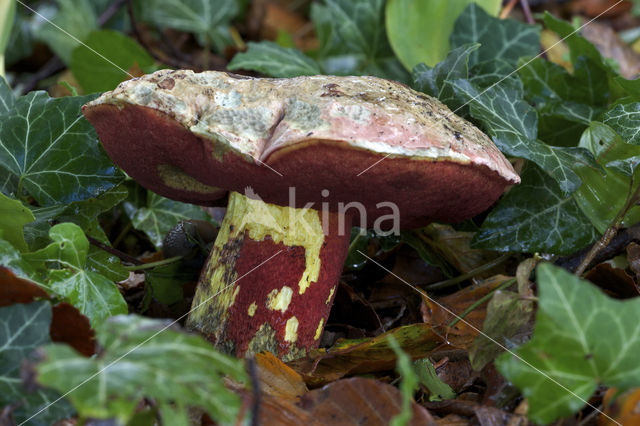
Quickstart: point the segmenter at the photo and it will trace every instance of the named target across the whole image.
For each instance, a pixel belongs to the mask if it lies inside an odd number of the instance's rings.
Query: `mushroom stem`
[[[201,275],[187,326],[200,332],[222,350],[240,357],[266,350],[273,352],[284,360],[289,360],[306,354],[309,350],[317,347],[329,314],[335,291],[347,253],[350,236],[351,218],[337,214],[309,209],[275,206],[232,191],[225,217],[207,263]]]

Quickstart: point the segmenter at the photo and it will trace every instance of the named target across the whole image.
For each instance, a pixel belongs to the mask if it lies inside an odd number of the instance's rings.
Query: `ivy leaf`
[[[53,265],[60,265],[59,268],[52,267],[46,270],[45,285],[50,292],[75,306],[79,311],[90,319],[91,325],[95,327],[111,316],[127,312],[127,305],[115,284],[110,280],[102,275],[87,269],[86,262],[89,249],[89,243],[80,227],[72,223],[64,223],[53,226],[48,234],[53,242],[46,247],[35,252],[23,254],[23,258],[33,264],[44,262]]]
[[[184,203],[168,199],[149,191],[147,198],[147,204],[145,207],[137,208],[130,202],[124,203],[125,211],[132,222],[135,229],[145,232],[151,241],[157,248],[161,248],[164,236],[181,220],[197,219],[202,220],[211,220],[210,216],[204,212],[202,208],[192,204]]]
[[[529,417],[533,422],[548,424],[559,418],[577,412],[591,396],[599,384],[623,390],[640,386],[640,368],[637,362],[637,355],[640,350],[640,299],[620,301],[608,297],[592,284],[550,264],[542,264],[536,269],[539,301],[533,340],[516,350],[518,358],[506,353],[500,356],[496,362],[499,371],[510,381],[520,388],[529,402]]]
[[[599,168],[592,155],[585,149],[573,147],[569,148],[556,147],[547,145],[537,140],[537,113],[529,104],[522,99],[522,84],[509,84],[505,81],[481,91],[467,80],[458,80],[453,84],[457,94],[469,103],[471,115],[477,119],[483,122],[499,149],[507,155],[524,158],[532,161],[537,164],[558,182],[560,190],[566,195],[575,191],[581,185],[581,180],[573,170],[577,163],[590,167]]]
[[[540,47],[540,27],[522,23],[511,19],[501,19],[491,16],[475,3],[471,3],[458,18],[454,26],[450,39],[451,48],[454,49],[470,43],[480,43],[482,47],[470,55],[470,64],[500,59],[510,63],[514,69],[519,58],[525,56],[536,56]]]
[[[182,31],[196,34],[200,43],[205,46],[211,42],[217,51],[222,51],[226,45],[231,44],[231,39],[228,26],[230,22],[240,11],[239,2],[235,0],[153,0],[144,2],[141,19],[154,24],[162,28],[172,28]]]
[[[51,307],[48,301],[40,301],[27,304],[17,304],[0,308],[0,407],[4,407],[10,404],[16,408],[12,411],[13,419],[18,423],[24,422],[34,414],[56,400],[58,396],[56,392],[49,390],[38,390],[34,392],[27,392],[23,387],[20,371],[23,360],[26,360],[37,347],[50,342],[49,331],[52,315]],[[29,424],[40,425],[48,425],[72,415],[73,411],[66,400],[61,400],[51,406],[31,420]]]
[[[609,126],[594,121],[584,132],[580,140],[580,146],[587,148],[592,152],[599,164],[605,166],[604,172],[580,167],[576,169],[584,184],[572,195],[579,207],[600,233],[604,233],[618,213],[623,207],[632,191],[631,184],[631,176],[636,159],[640,156],[640,146],[627,144]],[[623,226],[629,226],[640,221],[640,209],[632,207],[623,219]],[[639,182],[634,182],[635,187]]]
[[[15,98],[11,89],[6,82],[3,77],[0,77],[0,116],[4,115],[13,109],[14,101],[15,103]]]
[[[48,45],[62,60],[65,64],[69,63],[73,49],[79,45],[89,34],[93,30],[97,29],[97,18],[94,10],[89,0],[57,0],[58,9],[40,8],[39,13],[48,18],[49,21],[42,21],[35,32],[36,37],[41,41]]]
[[[545,26],[549,29],[557,33],[569,47],[572,64],[576,64],[580,57],[585,57],[590,59],[604,69],[610,72],[610,68],[606,65],[600,53],[594,45],[580,34],[570,23],[557,18],[548,12],[545,12],[544,19]],[[534,54],[529,56],[536,56]]]
[[[0,237],[6,240],[22,252],[28,249],[24,236],[23,228],[25,224],[32,222],[35,218],[29,209],[23,205],[20,201],[12,199],[0,193]]]
[[[616,105],[604,114],[603,122],[612,128],[628,143],[636,145],[640,145],[640,102],[634,102],[632,103]]]
[[[69,398],[81,418],[118,419],[120,423],[127,424],[134,414],[135,408],[144,397],[154,399],[164,420],[170,418],[173,425],[188,425],[188,407],[198,407],[203,409],[220,424],[230,424],[234,422],[240,407],[240,398],[224,386],[223,378],[228,376],[237,381],[247,381],[242,361],[219,353],[200,336],[182,333],[174,329],[165,329],[167,322],[130,315],[114,317],[96,330],[97,338],[102,348],[100,354],[93,358],[86,358],[64,345],[49,345],[44,348],[46,360],[37,366],[37,380],[42,384],[57,390],[66,391],[82,384]]]
[[[415,89],[437,98],[453,110],[460,107],[463,103],[457,97],[451,83],[456,80],[461,79],[467,79],[469,75],[468,64],[470,55],[481,46],[478,44],[467,44],[459,47],[451,51],[444,60],[432,68],[423,63],[416,65],[413,71],[412,76]]]
[[[584,215],[571,197],[565,197],[556,183],[537,166],[527,163],[521,174],[522,183],[511,189],[491,212],[474,238],[472,246],[476,247],[506,251],[542,252],[560,254],[568,254],[594,241],[598,235],[594,227]]]
[[[82,97],[51,98],[44,92],[32,92],[17,100],[13,109],[0,119],[0,174],[11,177],[1,182],[4,186],[2,192],[16,195],[21,198],[28,194],[34,198],[40,206],[49,206],[57,204],[64,204],[89,198],[107,190],[122,180],[122,176],[104,153],[99,145],[94,129],[80,113],[80,107],[94,97],[90,96]]]
[[[292,77],[306,75],[316,75],[322,73],[317,63],[297,49],[293,48],[285,48],[269,41],[263,41],[259,43],[249,42],[247,52],[236,54],[232,60],[228,65],[229,70],[247,69],[257,71],[273,77]]]
[[[75,48],[71,55],[70,66],[71,71],[85,93],[92,93],[112,90],[122,81],[131,78],[128,71],[136,67],[145,72],[153,71],[154,59],[134,40],[119,32],[110,30],[94,31],[88,36],[84,44]],[[99,56],[94,52],[100,52]]]

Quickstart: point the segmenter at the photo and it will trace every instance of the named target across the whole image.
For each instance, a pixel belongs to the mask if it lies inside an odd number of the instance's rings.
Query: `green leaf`
[[[89,198],[107,190],[122,180],[122,176],[104,153],[99,145],[94,129],[80,113],[80,107],[94,97],[81,97],[51,98],[44,92],[31,92],[16,101],[14,109],[4,116],[0,123],[0,171],[9,175],[12,179],[1,182],[5,186],[1,190],[5,193],[15,193],[19,199],[29,194],[42,206],[50,206],[56,204],[64,204]]]
[[[628,143],[636,145],[640,145],[640,102],[634,102],[632,103],[616,105],[605,113],[602,121],[614,130]]]
[[[240,405],[240,398],[225,387],[223,380],[227,375],[237,381],[247,381],[242,361],[219,353],[200,336],[182,333],[173,328],[165,329],[168,323],[132,315],[114,317],[97,330],[97,338],[102,348],[100,354],[93,358],[86,358],[64,345],[49,345],[44,348],[46,359],[37,368],[39,382],[56,390],[65,391],[80,386],[68,396],[81,418],[115,418],[125,425],[134,414],[136,406],[145,398],[153,399],[164,419],[163,424],[188,425],[188,407],[198,407],[203,409],[220,424],[230,424],[235,421]],[[172,422],[167,422],[168,415]]]
[[[269,41],[263,41],[258,43],[252,42],[248,42],[248,50],[243,53],[236,54],[228,66],[228,70],[236,70],[241,69],[257,71],[266,75],[274,77],[292,77],[306,75],[316,75],[322,73],[317,63],[297,49],[293,48],[285,48]]]
[[[10,36],[11,30],[14,20],[16,8],[16,1],[4,1],[0,3],[0,77],[4,77],[4,55]]]
[[[510,190],[488,216],[473,241],[473,247],[493,249],[503,251],[546,252],[544,253],[568,254],[594,241],[598,235],[595,229],[576,204],[573,198],[564,196],[556,183],[537,166],[527,163],[521,174],[522,182]]]
[[[412,70],[416,65],[423,63],[429,66],[433,66],[444,59],[449,51],[449,36],[453,29],[454,23],[465,7],[475,0],[460,0],[456,1],[444,0],[436,0],[417,2],[410,0],[388,0],[386,7],[386,28],[390,43],[399,59],[408,70]],[[479,0],[474,1],[490,14],[496,16],[501,4],[501,0]]]
[[[498,85],[494,85],[484,90],[480,90],[467,80],[457,80],[454,84],[454,88],[457,94],[469,103],[471,115],[483,123],[499,149],[507,155],[524,158],[532,161],[537,164],[558,182],[560,190],[567,195],[577,189],[582,182],[573,169],[578,164],[598,168],[591,154],[586,149],[573,147],[567,148],[550,146],[537,140],[537,115],[535,109],[522,99],[523,94],[521,84],[509,84],[505,81]]]
[[[598,64],[604,69],[610,70],[603,60],[602,56],[594,45],[580,34],[570,23],[557,18],[548,12],[545,12],[544,19],[545,26],[558,34],[569,47],[572,63],[575,65],[580,57],[586,57]]]
[[[74,49],[71,55],[70,66],[71,71],[85,93],[103,92],[114,89],[119,83],[130,78],[128,70],[137,67],[146,72],[153,71],[154,59],[134,40],[119,32],[110,30],[94,31],[88,36],[84,44]]]
[[[409,80],[408,73],[397,59],[389,44],[385,30],[384,21],[384,0],[326,0],[324,5],[313,3],[311,10],[311,16],[321,46],[315,53],[315,57],[325,74],[344,75],[373,75],[405,82]]]
[[[91,31],[97,29],[97,18],[89,0],[57,0],[58,6],[57,10],[48,8],[40,8],[39,13],[48,18],[50,22],[46,21],[42,21],[35,32],[36,37],[41,41],[48,45],[54,53],[60,57],[65,64],[69,64],[71,57],[71,52],[88,36]]]
[[[577,168],[576,170],[584,184],[572,195],[579,207],[600,233],[604,233],[618,213],[623,207],[632,191],[631,184],[631,175],[626,172],[633,173],[633,164],[640,155],[640,147],[628,144],[608,126],[594,121],[583,134],[580,140],[580,146],[587,148],[592,152],[599,164],[605,166],[604,172],[599,171],[588,168]],[[623,226],[629,226],[640,221],[640,209],[633,207],[623,219]],[[622,170],[616,168],[617,164]]]
[[[148,191],[147,203],[146,207],[137,208],[130,202],[125,203],[125,210],[136,229],[145,232],[153,244],[158,248],[162,248],[162,241],[167,232],[177,224],[181,220],[195,219],[204,220],[211,220],[210,216],[204,212],[201,207],[168,199]]]
[[[408,354],[404,352],[399,344],[392,334],[386,337],[388,344],[393,350],[397,357],[397,369],[402,378],[400,386],[400,390],[402,394],[402,408],[401,412],[392,418],[390,422],[390,426],[399,426],[408,424],[412,417],[412,411],[411,404],[413,400],[413,394],[418,384],[418,378],[411,364],[411,359]]]
[[[412,72],[414,90],[415,89],[437,98],[448,106],[453,110],[459,108],[463,103],[457,97],[451,83],[456,80],[461,79],[467,79],[469,75],[468,64],[470,54],[479,48],[480,44],[470,44],[461,46],[453,50],[447,55],[446,59],[431,68],[423,63],[416,65]]]
[[[0,237],[6,240],[22,252],[28,249],[24,236],[23,228],[25,224],[32,222],[35,218],[29,209],[23,205],[20,201],[12,199],[0,193]]]
[[[529,300],[522,300],[518,293],[500,290],[495,292],[487,307],[487,314],[484,321],[481,335],[477,336],[469,350],[469,358],[474,371],[481,371],[486,364],[490,362],[504,350],[494,342],[499,343],[506,347],[514,345],[514,337],[521,327],[525,326],[529,321],[533,312],[533,303]]]
[[[481,48],[471,54],[470,64],[499,59],[506,61],[515,67],[519,58],[525,56],[536,56],[540,48],[540,29],[536,26],[526,24],[510,19],[499,19],[489,15],[480,7],[472,2],[462,13],[456,21],[450,39],[451,47],[454,49],[469,43],[481,43]]]
[[[41,345],[50,343],[49,331],[52,315],[51,307],[48,301],[41,301],[28,304],[17,304],[0,308],[0,407],[4,407],[10,404],[16,408],[12,412],[14,420],[18,423],[26,422],[28,418],[56,400],[58,396],[56,392],[40,389],[35,392],[28,392],[23,388],[21,376],[21,366],[23,361],[27,360],[33,351]],[[48,425],[72,415],[73,411],[66,400],[61,400],[52,405],[28,423],[35,425]]]
[[[128,309],[126,302],[113,282],[104,276],[87,269],[87,259],[89,244],[81,228],[71,223],[62,223],[51,228],[49,234],[53,242],[46,247],[37,251],[23,255],[24,259],[34,264],[43,262],[53,265],[58,265],[62,267],[48,269],[46,273],[46,286],[50,292],[75,306],[78,310],[90,319],[91,325],[95,327],[111,316],[126,313]]]
[[[15,103],[15,98],[11,89],[6,82],[2,76],[0,76],[0,116],[4,115],[13,109],[14,101]]]
[[[240,11],[239,2],[235,0],[150,0],[143,3],[141,19],[154,24],[162,28],[172,28],[182,31],[196,34],[201,44],[206,45],[212,44],[218,52],[222,51],[226,45],[232,43],[228,27],[230,22]]]
[[[542,264],[536,269],[539,302],[534,333],[531,341],[516,350],[517,358],[505,352],[495,363],[502,375],[521,389],[529,404],[529,417],[533,422],[546,424],[580,410],[599,385],[615,387],[623,390],[640,385],[640,368],[637,362],[637,355],[640,350],[640,298],[622,301],[608,297],[592,284],[550,264]]]
[[[456,394],[450,386],[444,382],[438,377],[434,367],[430,360],[427,358],[423,358],[413,362],[413,368],[419,380],[419,383],[425,386],[430,391],[429,401],[440,401],[444,399],[452,399],[456,397]]]

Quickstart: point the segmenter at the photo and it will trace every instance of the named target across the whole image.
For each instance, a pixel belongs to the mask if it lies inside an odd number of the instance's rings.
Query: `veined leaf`
[[[148,191],[147,202],[147,206],[138,208],[130,202],[126,202],[124,206],[126,212],[136,229],[145,232],[151,241],[157,248],[161,248],[163,239],[167,232],[181,220],[197,219],[202,220],[211,220],[211,217],[203,211],[201,207],[192,204],[184,203],[168,199]]]
[[[236,54],[228,66],[228,69],[233,70],[244,69],[257,71],[273,77],[292,77],[306,75],[314,75],[321,74],[321,70],[315,61],[298,50],[294,48],[285,48],[269,41],[263,41],[259,43],[249,42],[247,52]]]
[[[486,218],[480,230],[473,239],[473,246],[503,251],[542,252],[560,254],[568,254],[594,241],[598,236],[596,230],[578,207],[573,198],[565,196],[559,189],[557,184],[538,167],[528,163],[521,173],[522,182],[508,192]]]
[[[51,228],[49,234],[53,242],[46,247],[31,253],[23,254],[23,258],[29,262],[36,265],[46,263],[53,266],[46,270],[43,284],[50,292],[75,306],[79,311],[90,319],[91,325],[95,327],[111,316],[128,312],[127,305],[115,284],[110,280],[102,275],[87,269],[86,264],[89,248],[89,244],[83,232],[77,225],[70,223],[62,223]],[[61,265],[57,269],[54,265]]]
[[[540,29],[536,26],[525,24],[515,20],[507,19],[502,20],[491,16],[475,3],[471,3],[458,18],[451,33],[450,41],[452,49],[471,43],[481,43],[481,48],[471,54],[470,64],[500,59],[512,64],[514,69],[519,58],[525,56],[529,57],[537,55],[540,47]]]
[[[537,140],[537,132],[538,118],[535,110],[522,99],[522,85],[509,84],[505,81],[481,91],[466,80],[459,80],[454,83],[455,92],[469,103],[471,115],[477,119],[482,121],[496,144],[505,154],[530,160],[537,164],[558,182],[560,190],[566,195],[575,191],[581,184],[580,179],[573,169],[578,163],[595,168],[599,168],[592,155],[586,150],[582,148],[566,148],[549,146]]]
[[[44,92],[32,92],[16,100],[14,108],[0,119],[0,171],[9,178],[0,182],[5,185],[1,190],[7,194],[13,193],[19,198],[30,195],[42,206],[64,204],[89,198],[107,190],[122,180],[122,176],[99,146],[94,129],[80,113],[80,106],[89,101],[92,97],[71,97],[52,99]]]
[[[505,352],[495,363],[499,370],[506,378],[520,388],[529,402],[529,417],[536,423],[552,423],[555,419],[574,413],[584,406],[599,384],[625,389],[640,386],[640,367],[637,362],[637,355],[640,350],[640,298],[622,301],[609,298],[593,285],[551,264],[542,264],[536,269],[539,302],[533,339],[515,351],[518,358]]]
[[[23,361],[28,358],[37,347],[50,342],[49,331],[52,315],[51,307],[49,301],[41,301],[28,304],[17,304],[0,308],[0,408],[12,404],[15,408],[12,412],[15,421],[21,423],[57,399],[58,395],[55,391],[39,389],[35,392],[28,392],[23,388],[20,370]],[[66,400],[61,400],[52,405],[28,423],[34,425],[50,425],[61,419],[71,416],[73,411]]]
[[[0,116],[4,115],[13,109],[14,101],[15,103],[15,98],[11,89],[6,82],[2,76],[0,76]]]
[[[469,76],[468,63],[470,54],[479,48],[480,44],[468,44],[457,48],[451,51],[444,60],[432,68],[422,63],[415,66],[412,73],[414,88],[437,98],[448,106],[453,110],[461,106],[463,102],[457,98],[451,83],[459,79],[467,79]]]
[[[12,199],[0,193],[0,237],[6,240],[21,251],[27,251],[27,245],[24,236],[23,228],[25,224],[32,222],[35,218],[29,209],[23,205],[20,201]]]
[[[636,145],[640,145],[640,102],[634,102],[632,103],[616,105],[604,114],[603,122],[612,128],[628,143]]]
[[[188,407],[198,407],[203,409],[215,420],[222,424],[230,424],[235,421],[240,405],[240,398],[224,386],[223,377],[228,376],[237,381],[246,381],[243,361],[221,354],[200,336],[182,333],[174,329],[165,329],[167,322],[135,316],[116,316],[97,329],[97,338],[102,348],[100,354],[93,358],[86,358],[65,345],[49,345],[44,348],[46,359],[37,368],[37,380],[42,384],[57,390],[66,391],[82,384],[69,398],[81,418],[116,419],[126,425],[133,415],[137,404],[144,398],[154,399],[165,422],[171,418],[171,425],[189,425]]]

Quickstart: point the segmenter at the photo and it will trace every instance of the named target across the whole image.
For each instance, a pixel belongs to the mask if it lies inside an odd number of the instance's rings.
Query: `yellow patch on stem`
[[[299,323],[296,317],[294,316],[287,320],[285,327],[285,335],[284,339],[286,342],[295,343],[297,339],[297,331]]]
[[[337,287],[333,286],[330,291],[328,298],[326,300],[325,304],[329,305],[329,304],[331,301],[336,288]]]
[[[314,338],[314,340],[318,340],[320,337],[322,333],[324,322],[324,318],[321,318],[321,319],[318,325]]]
[[[247,231],[250,238],[256,241],[262,241],[269,235],[275,244],[282,243],[289,247],[300,246],[305,249],[305,269],[298,283],[299,294],[303,294],[310,285],[318,280],[320,269],[320,253],[324,240],[324,236],[319,213],[312,209],[299,209],[288,207],[283,207],[248,198],[239,193],[230,192],[227,212],[215,244],[221,249],[226,242],[240,235]]]
[[[254,316],[255,313],[257,309],[257,304],[254,302],[252,302],[248,309],[248,314],[250,317]]]
[[[283,286],[280,290],[276,289],[272,290],[267,296],[267,301],[266,305],[268,309],[273,310],[279,310],[283,313],[285,313],[292,299],[293,291],[289,286]]]

